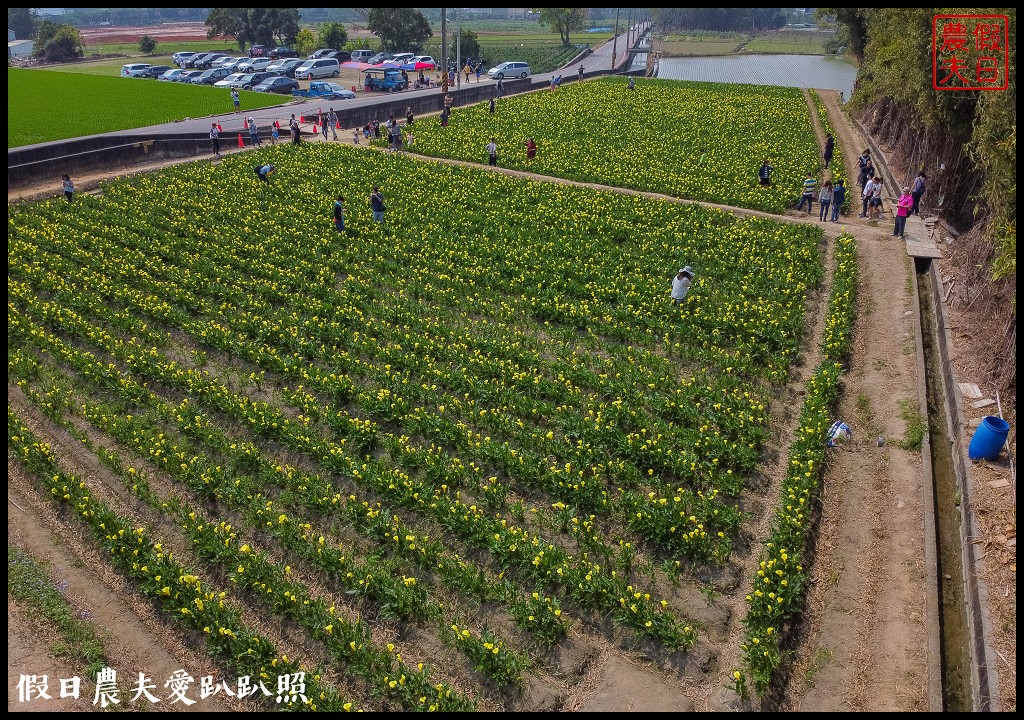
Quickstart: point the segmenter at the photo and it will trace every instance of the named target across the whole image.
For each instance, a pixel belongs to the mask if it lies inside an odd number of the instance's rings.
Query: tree
[[[8,28],[14,31],[17,39],[31,39],[36,37],[36,25],[38,21],[38,17],[33,9],[26,8],[9,8],[8,13]]]
[[[339,22],[325,22],[320,25],[318,34],[320,47],[339,49],[343,48],[347,41],[347,32],[344,25]]]
[[[585,29],[588,13],[587,8],[538,8],[540,21],[551,26],[552,31],[559,33],[562,44],[566,49],[570,46],[570,32],[580,32]]]
[[[300,56],[307,56],[313,52],[318,47],[317,38],[309,28],[304,28],[297,33],[293,47]]]
[[[300,16],[296,9],[261,8],[213,8],[205,21],[208,38],[223,35],[234,36],[241,51],[249,44],[273,45],[278,44],[293,44],[298,33]]]
[[[45,20],[38,23],[33,53],[34,57],[41,57],[48,62],[67,62],[83,57],[84,51],[81,37],[77,29],[70,25],[58,24]]]
[[[139,43],[139,48],[141,53],[149,55],[154,53],[157,46],[157,42],[153,38],[148,35],[143,35]]]
[[[381,39],[381,51],[413,51],[421,49],[423,43],[433,35],[429,23],[420,10],[404,8],[387,8],[373,7],[368,14],[368,30]]]

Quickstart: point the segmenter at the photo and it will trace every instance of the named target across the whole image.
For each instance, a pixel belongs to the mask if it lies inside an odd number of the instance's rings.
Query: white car
[[[247,74],[238,72],[230,75],[214,83],[213,82],[214,87],[220,87],[224,88],[229,87],[235,82],[242,78]]]
[[[172,61],[177,65],[181,66],[185,60],[195,55],[197,53],[190,51],[181,51],[173,54],[172,57]]]
[[[413,53],[399,53],[394,55],[394,56],[390,62],[393,62],[399,65],[411,62],[413,57],[415,57]]]
[[[421,55],[413,57],[407,61],[409,64],[426,63],[436,67],[437,64],[433,57],[428,55]]]
[[[164,81],[175,81],[186,71],[177,67],[176,69],[172,69],[165,72],[156,79]]]
[[[211,64],[211,68],[226,66],[230,67],[233,64],[240,61],[249,59],[247,58],[227,56],[214,60]]]
[[[248,72],[254,72],[263,71],[272,64],[272,59],[265,57],[255,57],[257,58],[252,58],[237,67],[237,71]]]
[[[488,74],[490,78],[496,80],[508,78],[527,78],[531,73],[529,65],[524,62],[504,62],[488,70]]]
[[[154,66],[150,64],[140,63],[135,63],[133,64],[127,64],[121,67],[120,77],[138,77],[141,73]]]

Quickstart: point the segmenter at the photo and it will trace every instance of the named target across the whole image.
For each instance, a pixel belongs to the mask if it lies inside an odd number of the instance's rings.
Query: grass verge
[[[8,544],[8,592],[40,630],[54,629],[57,637],[49,647],[55,656],[68,659],[76,670],[81,667],[90,679],[95,680],[96,674],[108,663],[102,642],[96,635],[92,625],[80,618],[78,610],[72,606],[60,589],[51,582],[44,568],[26,552],[17,546]]]

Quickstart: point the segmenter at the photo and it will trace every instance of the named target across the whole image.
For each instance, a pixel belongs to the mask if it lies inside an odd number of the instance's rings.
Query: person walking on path
[[[824,165],[824,169],[829,169],[834,153],[834,138],[830,133],[826,138],[825,146],[823,155]]]
[[[584,79],[584,66],[581,64],[578,69],[578,80],[581,81]]]
[[[465,76],[465,80],[468,84],[472,70],[471,64],[467,61],[463,69],[463,72]]]
[[[829,220],[829,211],[830,205],[833,199],[834,192],[832,184],[830,180],[826,180],[819,193],[819,202],[820,206],[819,213],[819,221],[822,222]]]
[[[279,124],[276,119],[271,126],[271,139],[272,145],[275,145],[279,138]]]
[[[391,127],[391,134],[390,138],[392,150],[395,152],[401,152],[403,148],[401,126],[396,120]]]
[[[336,230],[340,233],[344,233],[345,229],[344,216],[344,198],[342,194],[338,194],[333,207],[333,220]]]
[[[503,78],[499,77],[496,82],[496,97],[500,99],[503,95]]]
[[[338,117],[332,106],[327,116],[327,122],[329,123],[332,134],[332,140],[337,141]],[[325,141],[326,139],[326,132],[325,134]]]
[[[254,117],[250,116],[247,121],[251,144],[255,146],[261,146],[262,144],[258,133],[258,129]]]
[[[862,212],[859,216],[859,218],[868,218],[868,213],[869,203],[872,197],[874,187],[874,183],[872,179],[869,179],[864,185],[862,193]]]
[[[769,186],[771,183],[771,173],[775,170],[769,163],[767,157],[763,162],[758,171],[758,175],[759,183],[763,186]]]
[[[414,124],[414,115],[411,106],[407,106],[406,111],[406,121],[407,126],[411,128]]]
[[[924,171],[922,170],[915,179],[913,184],[911,193],[913,201],[912,210],[912,214],[917,215],[919,214],[920,202],[922,196],[926,188],[926,177]]]
[[[72,180],[66,172],[62,177],[62,184],[63,192],[67,202],[73,202],[74,190],[74,185]]]
[[[495,112],[495,108],[496,104],[494,96],[489,99],[488,110],[492,116]]]
[[[384,214],[387,208],[384,202],[382,193],[380,190],[379,186],[374,186],[370,198],[371,209],[374,222],[382,223],[384,219]]]
[[[233,104],[234,111],[237,112],[240,110],[240,96],[238,91],[236,88],[232,88],[230,93]]]
[[[837,179],[833,189],[831,222],[838,222],[841,208],[845,200],[846,190],[843,180]]]
[[[812,211],[813,207],[814,193],[816,185],[816,180],[813,174],[808,171],[803,182],[803,188],[797,209],[798,211],[802,209],[804,203],[807,202],[807,211],[809,215]]]
[[[904,239],[904,235],[907,218],[911,212],[914,202],[910,187],[906,186],[898,200],[897,207],[897,211],[893,235]]]
[[[291,114],[289,125],[292,136],[292,140],[293,144],[298,145],[300,144],[300,130],[298,121],[296,119],[295,114]]]
[[[873,188],[869,206],[869,217],[872,219],[880,220],[883,213],[883,204],[882,197],[883,183],[880,177],[875,176],[873,182]]]
[[[673,277],[672,282],[671,296],[673,306],[678,306],[686,297],[691,286],[693,273],[691,266],[687,265],[679,270],[676,276]]]
[[[528,160],[534,159],[536,155],[537,149],[536,143],[532,137],[529,137],[526,143],[526,156]]]
[[[211,142],[213,152],[216,156],[220,157],[219,146],[219,130],[216,122],[212,123],[209,135]]]
[[[260,181],[261,181],[269,185],[269,176],[277,170],[273,164],[263,164],[265,165],[255,167],[255,171]]]
[[[497,166],[498,156],[498,150],[495,138],[493,136],[485,148],[488,154],[488,164],[491,166]]]
[[[323,136],[324,141],[327,141],[328,129],[328,122],[323,115],[322,111],[318,111],[318,118],[317,122],[319,126],[320,131]]]
[[[475,69],[476,80],[479,84],[481,76],[483,72],[483,64],[482,60],[477,62]]]

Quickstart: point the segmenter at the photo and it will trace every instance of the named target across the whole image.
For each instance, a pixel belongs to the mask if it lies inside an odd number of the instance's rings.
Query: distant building
[[[9,58],[20,57],[31,57],[33,50],[33,40],[9,40],[8,47],[8,54]]]

